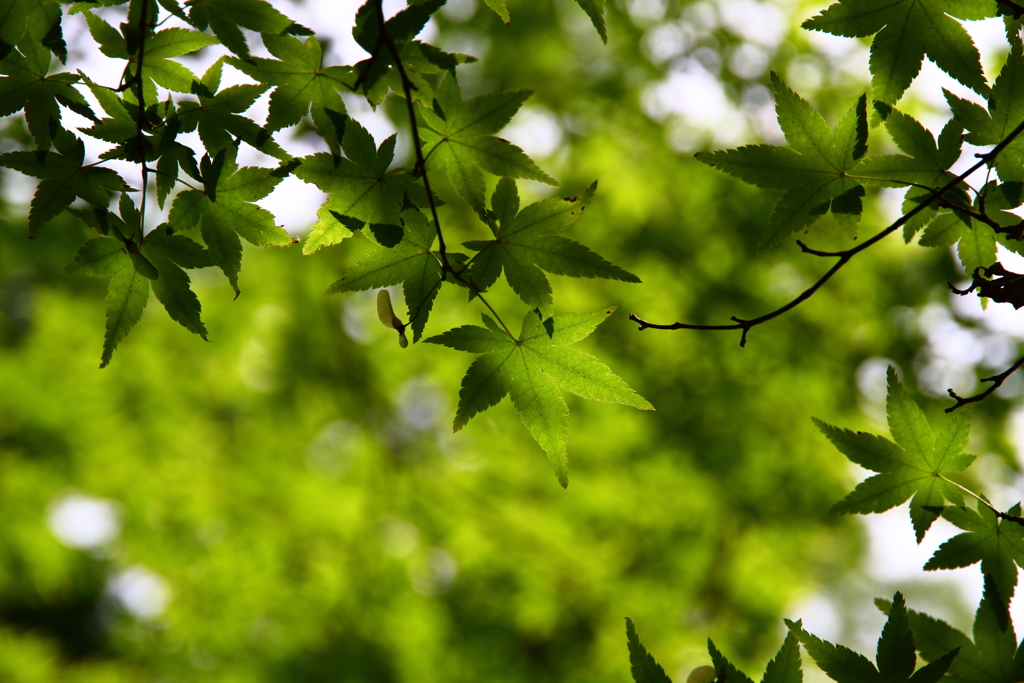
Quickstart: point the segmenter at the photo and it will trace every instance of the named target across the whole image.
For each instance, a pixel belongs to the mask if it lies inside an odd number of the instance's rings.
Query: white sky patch
[[[718,3],[722,26],[737,36],[771,50],[776,49],[786,37],[790,27],[790,14],[771,2],[759,2],[755,0],[723,0]]]
[[[526,154],[535,160],[545,158],[555,153],[561,147],[563,140],[563,130],[557,118],[546,109],[538,107],[523,106],[501,132],[501,136],[523,149]]]
[[[107,588],[108,593],[113,596],[124,609],[138,619],[148,621],[158,618],[166,611],[172,596],[170,585],[163,577],[142,566],[133,566],[115,573],[110,579]]]
[[[71,493],[56,500],[51,506],[48,516],[48,524],[51,531],[60,542],[69,547],[80,549],[91,549],[103,547],[111,543],[119,536],[121,529],[120,517],[115,504],[110,500],[93,497],[78,493]]]
[[[449,19],[450,21],[461,23],[467,21],[473,17],[478,8],[477,0],[449,0],[439,11]]]
[[[877,581],[894,585],[915,583],[950,588],[953,599],[959,599],[972,615],[981,599],[983,590],[983,580],[978,565],[952,570],[921,571],[924,565],[941,544],[962,531],[942,518],[935,522],[920,545],[917,545],[905,504],[879,515],[865,515],[863,519],[869,533],[869,575]],[[1018,632],[1024,627],[1024,603],[1018,589],[1010,606],[1010,614]],[[954,614],[944,611],[941,603],[929,602],[928,605],[908,605],[944,619],[951,620]],[[969,632],[969,624],[957,623],[953,625]]]

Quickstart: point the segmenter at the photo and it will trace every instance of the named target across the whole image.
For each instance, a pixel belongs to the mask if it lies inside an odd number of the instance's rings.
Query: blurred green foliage
[[[695,6],[669,1],[663,20],[638,18],[609,1],[607,48],[574,2],[511,1],[508,27],[482,6],[465,22],[439,16],[440,44],[484,46],[481,64],[463,67],[465,96],[524,87],[561,124],[562,143],[541,165],[574,194],[599,178],[600,190],[576,229],[595,250],[642,278],[642,285],[554,278],[563,310],[584,311],[615,303],[620,309],[580,347],[604,360],[656,407],[655,414],[570,398],[572,486],[563,491],[509,403],[504,403],[453,435],[449,426],[466,358],[426,344],[402,350],[376,321],[371,293],[321,299],[322,289],[360,256],[358,247],[303,256],[298,248],[247,252],[237,302],[213,268],[193,273],[211,343],[190,335],[151,305],[110,368],[95,368],[104,325],[102,284],[63,273],[87,233],[64,216],[36,242],[26,240],[25,206],[5,206],[0,246],[0,679],[14,683],[149,681],[243,682],[622,681],[629,677],[622,618],[630,615],[671,676],[708,662],[703,645],[709,635],[739,665],[758,669],[778,648],[789,607],[814,591],[834,592],[859,565],[863,541],[856,525],[824,514],[848,486],[847,466],[811,424],[810,415],[846,425],[868,424],[860,411],[852,372],[866,357],[887,356],[909,367],[917,340],[900,336],[888,317],[894,306],[919,306],[933,297],[932,284],[957,277],[947,257],[887,241],[850,267],[807,305],[753,332],[741,351],[737,334],[637,332],[625,315],[708,323],[759,314],[784,302],[824,268],[789,245],[754,258],[773,198],[709,169],[667,144],[668,127],[643,113],[643,92],[669,68],[645,52],[645,37]],[[55,509],[74,492],[112,501],[121,525],[116,538],[94,549],[67,548],[50,529]],[[862,85],[833,70],[793,28],[770,62],[781,72],[795,59],[819,60],[825,77],[816,97],[831,122]],[[147,618],[126,608],[124,577],[141,568],[162,579],[170,595],[165,611]],[[427,334],[480,320],[455,287],[440,294]],[[687,47],[725,59],[739,38],[714,27]],[[453,243],[471,237],[472,214],[453,201],[441,209]],[[736,101],[759,81],[721,71]],[[499,311],[521,311],[511,290],[499,283],[493,296]],[[816,246],[848,243],[834,224],[815,231]],[[396,102],[384,108],[402,122]]]

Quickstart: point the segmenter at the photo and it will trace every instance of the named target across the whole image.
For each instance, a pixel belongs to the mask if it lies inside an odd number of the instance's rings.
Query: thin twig
[[[802,251],[817,256],[838,258],[837,263],[808,288],[787,304],[764,315],[748,320],[732,317],[736,324],[714,325],[702,325],[683,323],[661,324],[651,323],[631,313],[629,318],[640,325],[639,330],[651,329],[672,330],[680,329],[701,330],[742,330],[740,345],[745,346],[747,335],[750,329],[778,317],[799,305],[811,297],[834,275],[855,256],[878,242],[901,227],[908,221],[962,182],[969,176],[990,162],[1009,144],[1024,131],[1024,121],[1005,138],[990,151],[975,155],[980,159],[977,163],[942,187],[932,192],[927,198],[898,219],[892,224],[866,241],[850,249],[836,252],[826,252],[811,249],[800,243]]]
[[[990,395],[1000,387],[1008,377],[1024,365],[1024,357],[1022,357],[1011,366],[1001,373],[994,376],[980,379],[981,382],[992,382],[992,385],[987,388],[984,392],[968,397],[960,397],[953,389],[949,389],[948,394],[957,402],[952,406],[944,410],[946,413],[950,413],[959,408],[968,404],[982,401]]]

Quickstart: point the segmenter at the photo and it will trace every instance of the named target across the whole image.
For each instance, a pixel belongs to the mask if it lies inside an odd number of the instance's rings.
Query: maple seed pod
[[[395,314],[392,305],[390,294],[387,289],[382,289],[378,292],[377,301],[377,311],[379,320],[387,327],[397,330],[399,334],[399,344],[402,349],[408,347],[408,340],[404,331],[406,326]]]
[[[159,273],[155,266],[139,252],[138,247],[135,243],[129,240],[125,240],[125,245],[136,272],[145,277],[152,280],[158,279]]]
[[[715,669],[710,666],[701,666],[692,670],[687,679],[687,683],[713,683],[716,679]]]

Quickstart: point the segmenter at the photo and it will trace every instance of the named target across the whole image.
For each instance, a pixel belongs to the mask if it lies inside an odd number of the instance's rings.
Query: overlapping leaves
[[[874,35],[871,47],[872,98],[890,104],[897,102],[919,72],[925,55],[952,77],[981,94],[989,92],[982,70],[979,54],[969,34],[956,19],[978,20],[996,16],[997,0],[973,0],[966,2],[951,0],[841,0],[802,24],[804,28],[846,37],[865,37]]]
[[[339,118],[346,112],[339,90],[348,90],[353,79],[351,67],[324,66],[322,56],[322,44],[314,37],[307,38],[304,42],[293,36],[266,34],[262,37],[266,48],[278,59],[253,58],[247,59],[229,58],[228,63],[261,83],[275,88],[271,95],[266,126],[271,132],[297,123],[309,113],[317,131],[335,154],[339,154],[340,142],[337,130]]]
[[[952,683],[1015,683],[1024,677],[1024,642],[1018,644],[1007,605],[1007,597],[1000,593],[991,577],[985,576],[983,597],[977,609],[973,626],[973,640],[944,621],[910,609],[908,617],[915,644],[924,660],[929,661],[939,660],[949,652],[958,648],[958,653],[948,670],[946,680]],[[876,604],[885,612],[891,612],[891,602],[878,600]]]
[[[201,306],[190,286],[190,279],[183,269],[206,267],[214,264],[211,254],[199,244],[184,236],[172,234],[164,225],[142,238],[140,231],[140,214],[127,194],[122,194],[119,206],[120,215],[103,209],[75,210],[76,215],[102,235],[85,242],[67,269],[69,273],[89,276],[110,278],[106,300],[106,330],[100,368],[108,364],[117,345],[139,320],[148,301],[151,289],[173,320],[206,340],[207,331],[200,317]]]
[[[583,314],[565,314],[544,319],[537,311],[531,311],[524,317],[519,337],[515,338],[488,316],[483,316],[484,326],[465,325],[430,338],[425,341],[481,355],[472,363],[463,380],[454,428],[458,431],[475,415],[496,404],[509,394],[524,424],[547,454],[563,487],[568,485],[567,429],[568,411],[561,389],[589,399],[623,404],[645,410],[654,409],[647,401],[637,394],[593,356],[566,346],[588,337],[615,309],[609,308]]]
[[[181,132],[190,132],[197,129],[207,153],[213,155],[230,146],[238,139],[270,156],[284,160],[291,158],[273,139],[270,131],[240,113],[250,108],[256,100],[267,90],[267,86],[246,84],[219,89],[222,75],[223,60],[217,60],[193,87],[199,102],[182,102],[177,109]]]
[[[356,64],[353,68],[355,75],[353,87],[357,84],[370,103],[375,106],[381,102],[390,90],[404,97],[408,95],[415,101],[430,103],[434,98],[433,80],[425,77],[447,71],[453,73],[456,65],[477,60],[467,55],[449,53],[429,44],[414,40],[434,13],[444,4],[446,0],[422,0],[410,3],[408,7],[387,20],[382,33],[374,2],[366,2],[357,12],[353,36],[358,44],[369,54],[368,58]],[[397,68],[400,59],[401,69]]]
[[[400,216],[405,227],[400,241],[395,246],[376,249],[359,261],[340,279],[327,289],[326,294],[330,294],[380,288],[402,283],[407,304],[409,321],[414,333],[413,343],[419,340],[443,281],[441,264],[432,250],[436,237],[436,230],[418,209],[408,209]],[[448,253],[449,259],[464,260],[464,256]]]
[[[445,51],[415,39],[444,0],[415,0],[385,22],[379,2],[368,1],[357,13],[353,36],[370,56],[354,67],[325,65],[322,43],[265,0],[165,0],[128,4],[126,21],[118,23],[89,3],[77,3],[69,11],[82,14],[102,54],[126,62],[118,85],[94,82],[84,74],[49,74],[51,55],[67,57],[60,30],[61,10],[52,0],[10,1],[0,31],[0,114],[23,110],[40,150],[0,155],[0,164],[40,178],[29,221],[33,233],[80,197],[92,206],[69,209],[100,234],[84,244],[68,271],[109,278],[103,366],[141,316],[151,290],[175,320],[205,339],[206,329],[184,268],[218,266],[238,293],[243,240],[259,246],[292,244],[294,240],[259,203],[290,172],[328,194],[303,250],[308,254],[361,231],[379,245],[327,290],[331,293],[403,285],[414,342],[420,339],[441,285],[447,280],[469,288],[471,300],[482,296],[502,273],[530,309],[518,339],[501,323],[485,317],[485,326],[457,328],[430,340],[483,354],[466,374],[456,427],[508,394],[529,430],[552,459],[561,484],[567,484],[565,389],[585,397],[650,409],[650,405],[596,359],[566,346],[587,336],[612,310],[552,317],[553,297],[544,272],[638,282],[636,277],[560,234],[578,219],[594,187],[580,198],[546,200],[520,210],[514,177],[556,184],[521,149],[497,136],[530,94],[523,90],[462,100],[454,69],[473,58]],[[375,107],[390,89],[417,107],[424,167],[394,169],[395,135],[377,145],[365,129],[346,115],[341,92],[362,92]],[[471,267],[465,254],[434,251],[440,227],[429,222],[420,208],[444,203],[428,193],[426,173],[447,172],[455,190],[478,214],[495,239],[469,243],[479,252]],[[100,165],[110,158],[139,164],[144,191],[154,184],[159,205],[173,197],[167,224],[149,233],[122,177]],[[275,132],[308,118],[330,151],[294,160],[273,138]],[[60,128],[61,107],[69,107],[92,121],[81,132],[111,144],[96,164],[85,163],[83,142]],[[219,42],[234,54],[217,59],[200,78],[177,59]],[[239,167],[235,157],[242,142],[282,162],[277,168]],[[578,0],[606,40],[602,0]],[[389,293],[379,295],[383,321],[403,335],[406,326],[391,310]],[[258,82],[220,87],[225,63]],[[248,112],[260,97],[270,93],[267,124],[257,124]],[[500,177],[492,212],[484,205],[485,172]],[[256,31],[273,58],[253,57],[245,30]],[[168,12],[191,27],[164,28],[159,15]],[[103,110],[98,119],[78,89],[84,85]],[[198,131],[201,149],[186,144],[179,136]],[[113,191],[122,192],[117,213],[107,209]],[[508,19],[503,1],[487,3]],[[159,87],[171,93],[161,102]]]
[[[178,232],[198,227],[215,263],[226,274],[236,294],[239,290],[237,279],[241,264],[242,247],[240,237],[257,246],[284,246],[296,242],[282,227],[276,225],[273,214],[254,203],[268,195],[281,180],[281,176],[272,169],[256,167],[238,167],[235,161],[236,147],[232,146],[220,151],[214,158],[204,157],[200,165],[205,190],[192,189],[181,192],[175,197],[169,216],[170,225]]]
[[[978,146],[1000,144],[1010,133],[1024,122],[1024,100],[1019,94],[1024,88],[1024,45],[1016,32],[1009,32],[1011,51],[991,90],[988,100],[988,108],[945,91],[946,99],[956,119],[966,131],[965,141]],[[1009,142],[994,160],[994,168],[1004,182],[1024,182],[1024,138],[1018,136]]]
[[[955,244],[958,256],[967,274],[973,274],[978,269],[993,265],[997,257],[997,235],[989,221],[976,219],[983,215],[998,225],[1009,226],[1020,222],[1020,218],[1005,210],[1019,205],[1020,186],[1012,184],[997,185],[993,180],[971,201],[963,192],[952,194],[952,199],[947,202],[948,211],[940,212],[929,210],[922,212],[930,222],[921,221],[927,225],[919,241],[920,245],[930,247],[948,247]]]
[[[85,164],[85,145],[68,131],[60,131],[53,139],[57,151],[16,151],[0,155],[0,165],[40,179],[32,199],[29,216],[30,237],[37,235],[42,226],[62,212],[79,196],[96,207],[105,207],[109,202],[111,192],[120,190],[125,187],[124,180],[115,171]]]
[[[490,289],[503,270],[509,284],[524,303],[546,315],[550,313],[553,303],[551,286],[542,270],[555,274],[587,278],[605,278],[637,283],[641,281],[636,276],[610,263],[581,244],[557,234],[569,228],[579,219],[596,189],[596,182],[581,195],[571,198],[542,200],[519,211],[520,202],[515,182],[509,178],[501,178],[493,195],[491,215],[495,240],[469,241],[464,245],[478,252],[472,259],[469,272],[472,285],[479,291]]]
[[[917,661],[916,646],[903,596],[898,591],[892,601],[887,620],[877,644],[875,662],[870,661],[867,657],[843,646],[838,646],[821,639],[805,631],[799,622],[786,621],[790,631],[805,648],[823,672],[838,683],[936,683],[944,676],[958,656],[959,648],[952,647],[915,672]]]
[[[190,92],[196,77],[187,67],[173,59],[196,51],[218,42],[213,36],[182,28],[170,28],[156,32],[146,38],[143,53],[143,67],[142,78],[147,92],[146,101],[155,99],[155,84],[176,92],[185,93]],[[128,76],[135,75],[131,60],[137,56],[137,52],[133,55],[126,37],[120,32],[101,18],[87,11],[83,13],[87,20],[91,34],[103,54],[116,59],[130,60]]]
[[[335,244],[351,236],[366,223],[382,225],[397,225],[404,201],[411,196],[417,205],[426,205],[425,192],[420,184],[403,168],[389,170],[394,156],[396,137],[391,135],[378,148],[369,133],[357,122],[348,118],[344,124],[343,148],[347,157],[324,153],[304,157],[293,173],[299,178],[316,186],[330,196],[318,211],[318,222],[314,224],[303,248],[304,253],[310,254],[322,247]]]

